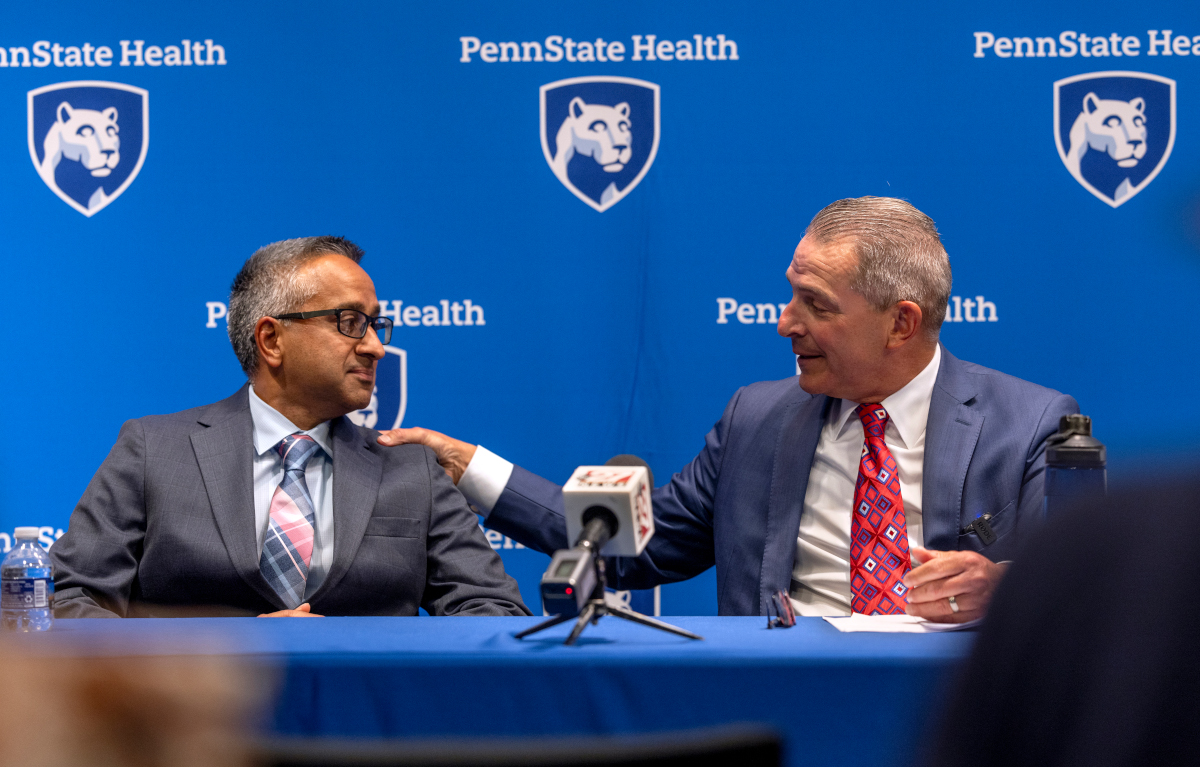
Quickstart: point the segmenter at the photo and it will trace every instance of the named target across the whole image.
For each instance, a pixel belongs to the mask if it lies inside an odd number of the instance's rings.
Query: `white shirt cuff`
[[[485,516],[491,512],[511,477],[514,465],[480,445],[458,483],[457,487],[471,504],[475,506],[478,512]]]

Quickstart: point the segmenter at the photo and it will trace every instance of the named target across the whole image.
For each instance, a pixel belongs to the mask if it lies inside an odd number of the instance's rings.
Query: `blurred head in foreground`
[[[249,735],[263,701],[263,684],[224,656],[111,658],[29,656],[10,644],[0,646],[0,699],[18,704],[23,717],[0,729],[0,765],[26,767],[235,767],[250,764]]]

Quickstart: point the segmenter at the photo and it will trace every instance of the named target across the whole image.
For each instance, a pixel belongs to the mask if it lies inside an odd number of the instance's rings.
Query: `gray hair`
[[[929,337],[936,339],[945,314],[951,291],[952,277],[949,260],[933,220],[905,200],[870,196],[835,201],[817,213],[804,234],[820,245],[846,240],[851,242],[859,263],[850,288],[863,296],[876,310],[884,311],[901,301],[915,302],[922,311],[924,327]]]
[[[301,268],[310,261],[325,255],[342,255],[359,264],[364,254],[359,246],[342,237],[321,236],[284,240],[260,247],[245,263],[232,283],[228,311],[228,334],[237,358],[247,376],[254,375],[258,360],[255,327],[260,318],[296,311],[317,293],[320,286],[300,275]]]

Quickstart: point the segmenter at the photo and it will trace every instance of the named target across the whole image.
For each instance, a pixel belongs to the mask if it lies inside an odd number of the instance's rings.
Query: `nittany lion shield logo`
[[[1172,150],[1175,136],[1176,84],[1172,79],[1139,72],[1112,71],[1083,74],[1054,82],[1054,133],[1060,157],[1069,171],[1083,187],[1115,209],[1149,185],[1166,163]]]
[[[366,408],[348,414],[348,418],[357,425],[382,431],[400,427],[405,413],[407,402],[407,355],[405,350],[391,346],[385,346],[385,355],[377,364],[375,385],[370,402]]]
[[[645,176],[654,161],[659,143],[660,88],[654,83],[623,77],[580,77],[553,82],[540,87],[541,119],[541,140],[545,158],[557,178],[581,200],[602,213],[631,192]]]
[[[98,81],[74,81],[45,86],[28,92],[28,136],[31,158],[41,178],[61,199],[89,218],[121,195],[135,179],[143,164],[148,146],[148,92],[144,89],[119,83]]]

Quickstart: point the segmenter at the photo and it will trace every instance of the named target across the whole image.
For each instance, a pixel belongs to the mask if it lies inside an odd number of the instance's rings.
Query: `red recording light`
[[[566,587],[565,592],[568,595],[572,594],[574,590],[570,587]]]

